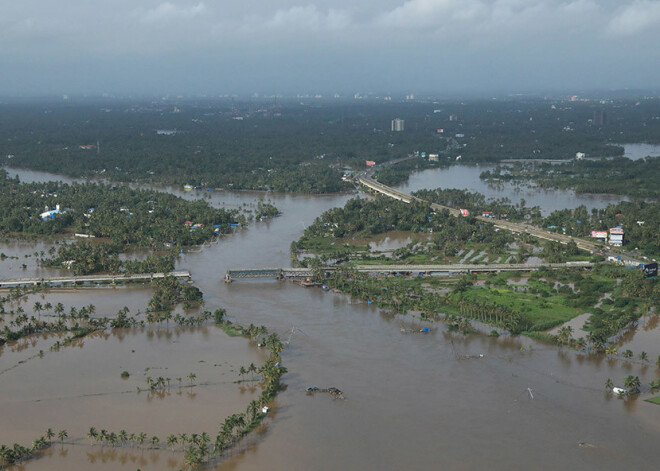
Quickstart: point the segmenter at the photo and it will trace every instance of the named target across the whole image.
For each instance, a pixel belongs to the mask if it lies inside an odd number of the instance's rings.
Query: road
[[[475,218],[481,221],[493,224],[495,227],[515,233],[527,234],[538,239],[558,242],[565,245],[573,241],[579,248],[593,253],[603,250],[604,245],[601,243],[551,232],[532,226],[480,216],[475,216]],[[395,199],[409,203],[413,201],[418,201],[423,202],[423,200],[380,183],[369,176],[369,173],[366,172],[358,177],[358,182],[367,188]],[[431,203],[431,208],[435,211],[447,210],[451,214],[455,216],[460,216],[460,210],[442,205]]]

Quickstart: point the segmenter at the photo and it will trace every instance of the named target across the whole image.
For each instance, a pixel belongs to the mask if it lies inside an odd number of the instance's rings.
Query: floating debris
[[[315,385],[310,385],[305,388],[307,394],[311,395],[317,392],[328,393],[334,398],[340,399],[344,399],[343,392],[339,389],[335,387],[321,388]]]
[[[596,445],[590,444],[592,443],[584,442],[580,442],[578,443],[579,447],[586,448],[596,448]]]

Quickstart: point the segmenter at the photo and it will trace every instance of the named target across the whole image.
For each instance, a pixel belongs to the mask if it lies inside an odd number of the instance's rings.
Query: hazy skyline
[[[446,92],[574,90],[636,88],[657,89],[660,75],[660,0],[369,0],[358,3],[346,0],[312,3],[290,0],[246,0],[240,3],[191,0],[116,0],[98,3],[80,0],[68,0],[65,4],[43,0],[3,1],[0,22],[0,95],[168,93],[200,94],[251,93]]]

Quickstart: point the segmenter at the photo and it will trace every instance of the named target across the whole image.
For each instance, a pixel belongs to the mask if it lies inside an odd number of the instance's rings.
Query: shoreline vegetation
[[[13,235],[57,236],[56,245],[50,248],[47,255],[42,252],[36,255],[42,265],[51,268],[69,269],[76,275],[99,273],[128,273],[170,272],[174,267],[175,254],[188,247],[201,245],[231,231],[233,227],[245,227],[251,220],[275,217],[280,213],[272,204],[260,201],[255,205],[238,210],[216,209],[203,200],[190,201],[164,192],[92,183],[66,184],[59,182],[35,183],[22,183],[17,178],[9,179],[6,170],[0,170],[0,233],[5,237]],[[148,253],[141,259],[124,259],[122,254],[139,248]],[[74,234],[78,240],[71,242],[62,241],[61,237],[69,237]]]
[[[266,349],[270,353],[262,366],[242,366],[239,373],[242,377],[247,373],[258,376],[262,393],[248,404],[245,410],[226,417],[213,441],[207,432],[170,434],[164,441],[143,432],[132,433],[122,430],[115,432],[90,427],[87,437],[91,443],[115,447],[142,447],[146,444],[148,449],[167,449],[182,452],[184,465],[193,468],[212,460],[217,460],[263,422],[267,416],[268,408],[280,389],[280,379],[288,370],[283,366],[281,354],[285,346],[276,333],[269,333],[265,326],[242,326],[226,319],[226,311],[220,307],[213,312],[205,311],[197,315],[172,315],[172,310],[179,304],[183,303],[184,309],[198,307],[203,301],[203,294],[195,286],[182,286],[174,277],[156,281],[157,288],[148,306],[143,319],[138,319],[143,313],[131,314],[128,308],[121,309],[114,317],[95,317],[95,308],[92,304],[79,309],[71,308],[69,314],[60,302],[55,306],[48,303],[35,302],[32,310],[39,318],[20,312],[5,313],[0,319],[2,323],[6,315],[13,317],[10,324],[14,329],[5,324],[0,341],[15,342],[32,334],[45,332],[60,334],[71,332],[71,336],[55,342],[49,351],[56,352],[76,339],[83,338],[91,333],[111,329],[130,329],[165,322],[168,326],[171,319],[177,325],[204,325],[212,318],[214,324],[229,336],[241,336]],[[49,428],[44,437],[37,438],[30,447],[18,444],[0,446],[0,464],[5,466],[26,461],[52,445],[53,432]],[[170,388],[170,378],[158,378],[154,379],[147,377],[148,391],[161,391]],[[182,384],[183,378],[176,378],[180,388],[191,388],[198,385],[195,373],[187,375],[188,383]],[[44,321],[40,320],[42,312],[49,316],[57,315],[57,321]],[[69,436],[65,430],[58,434],[61,444]],[[126,378],[130,376],[126,370],[121,377]],[[40,351],[37,357],[44,356],[46,352]]]
[[[418,311],[426,319],[436,319],[440,313],[479,321],[508,331],[575,348],[587,348],[604,352],[610,338],[637,321],[640,316],[654,312],[660,301],[660,285],[657,279],[645,279],[641,271],[606,263],[597,264],[590,272],[576,267],[558,270],[540,269],[525,277],[515,272],[492,273],[487,275],[467,275],[452,279],[443,277],[409,276],[405,266],[415,264],[478,263],[492,265],[500,263],[524,263],[534,258],[535,263],[587,260],[598,262],[605,258],[586,253],[573,246],[549,242],[542,243],[523,234],[510,234],[471,218],[432,212],[426,203],[407,204],[383,197],[369,200],[358,198],[349,200],[343,208],[334,208],[320,215],[291,246],[292,263],[315,268],[329,263],[339,266],[330,278],[323,278],[321,269],[317,273],[318,281],[338,290],[396,312]],[[482,195],[456,190],[423,191],[423,196],[445,204],[456,201],[476,209],[484,203]],[[372,276],[356,272],[350,267],[355,264],[401,265],[401,276]],[[573,338],[573,329],[563,328],[556,335],[547,332],[581,314],[591,314],[578,338]],[[391,232],[404,240],[398,247],[380,250],[371,245],[375,235]],[[525,219],[535,211],[522,207],[513,207],[501,202],[498,210],[510,212],[516,218]]]
[[[490,183],[509,182],[526,185],[533,185],[538,188],[569,189],[578,194],[598,194],[619,195],[637,198],[658,200],[660,196],[660,189],[657,184],[660,179],[660,157],[648,157],[644,159],[633,160],[622,157],[597,159],[572,160],[559,164],[536,162],[510,162],[498,165],[495,169],[482,172],[480,178]]]

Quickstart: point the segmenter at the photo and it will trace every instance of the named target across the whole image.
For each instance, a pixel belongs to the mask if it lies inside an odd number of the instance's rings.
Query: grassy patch
[[[316,237],[308,238],[304,237],[299,242],[299,248],[303,249],[316,254],[329,254],[349,252],[360,252],[370,250],[368,245],[351,244],[350,241],[333,237]]]
[[[660,396],[656,396],[652,398],[646,400],[646,402],[649,402],[655,404],[660,405]]]
[[[530,326],[529,330],[545,330],[570,320],[580,314],[576,309],[566,306],[563,296],[551,295],[546,291],[545,297],[530,292],[514,291],[506,287],[498,287],[489,289],[481,288],[473,288],[462,294],[465,299],[476,304],[483,303],[493,303],[510,308],[512,311],[520,313]]]

